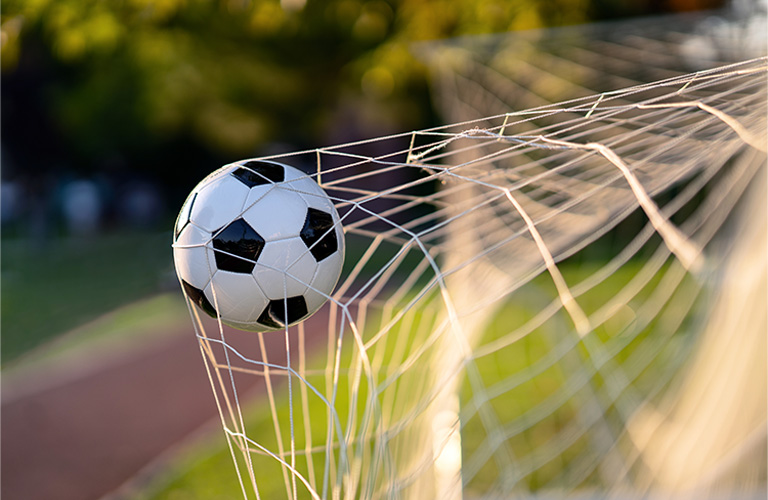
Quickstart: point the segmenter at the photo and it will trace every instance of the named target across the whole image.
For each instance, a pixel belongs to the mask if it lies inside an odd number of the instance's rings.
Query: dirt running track
[[[67,372],[38,373],[34,379],[12,384],[3,380],[2,419],[2,499],[7,500],[87,500],[101,498],[129,480],[151,461],[218,415],[199,348],[190,323],[188,327],[166,334],[145,346],[101,357],[85,366],[70,366]],[[282,336],[272,336],[267,345],[271,363],[286,358]],[[245,381],[238,381],[238,392],[247,390]],[[323,318],[312,318],[312,323]]]

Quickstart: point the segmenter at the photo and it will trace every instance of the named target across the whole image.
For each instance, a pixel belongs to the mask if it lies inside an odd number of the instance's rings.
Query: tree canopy
[[[583,22],[598,17],[639,13],[649,10],[651,0],[624,2],[603,0],[283,0],[8,0],[2,3],[3,126],[4,145],[17,167],[34,164],[40,169],[65,162],[75,169],[90,171],[115,163],[162,173],[167,182],[178,174],[186,162],[237,158],[257,154],[278,143],[316,146],[362,133],[358,123],[345,123],[347,109],[375,133],[429,125],[431,120],[425,71],[410,49],[415,41]]]

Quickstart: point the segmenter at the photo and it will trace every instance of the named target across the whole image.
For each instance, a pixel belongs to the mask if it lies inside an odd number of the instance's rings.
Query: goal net
[[[719,498],[765,494],[766,480],[766,84],[768,61],[759,42],[755,58],[732,63],[756,48],[731,23],[695,20],[661,26],[658,22],[548,31],[428,45],[420,53],[434,70],[436,104],[450,125],[269,158],[303,169],[327,191],[339,211],[346,239],[345,266],[338,286],[323,308],[307,321],[279,332],[242,332],[205,317],[190,303],[190,310],[244,498],[656,498]]]

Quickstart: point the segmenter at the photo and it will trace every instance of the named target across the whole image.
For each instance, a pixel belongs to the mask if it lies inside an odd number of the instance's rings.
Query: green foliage
[[[430,115],[425,94],[425,72],[409,50],[413,41],[584,21],[587,0],[528,0],[524,2],[424,0],[420,1],[304,0],[262,1],[233,0],[125,0],[106,2],[91,0],[9,0],[2,3],[3,67],[6,78],[31,78],[30,66],[41,64],[53,69],[40,89],[50,106],[50,119],[77,157],[93,163],[115,151],[130,157],[181,137],[191,137],[215,153],[229,157],[249,153],[270,143],[289,139],[294,143],[327,141],[329,128],[343,126],[335,116],[340,103],[349,102],[354,109],[371,108],[374,121],[417,127],[426,125]]]

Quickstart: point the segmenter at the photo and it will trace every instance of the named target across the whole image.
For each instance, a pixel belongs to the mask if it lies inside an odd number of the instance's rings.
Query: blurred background
[[[720,7],[722,0],[519,0],[515,1],[439,0],[384,1],[338,0],[311,1],[193,0],[7,0],[2,3],[2,114],[3,362],[8,362],[42,342],[128,300],[175,285],[171,275],[167,233],[186,194],[204,175],[221,165],[242,158],[322,146],[439,124],[428,93],[427,71],[410,50],[416,41]],[[61,303],[62,294],[79,303],[67,306]],[[86,238],[84,248],[71,246]]]
[[[40,421],[41,409],[21,402],[52,388],[51,377],[61,384],[78,377],[61,377],[51,371],[116,360],[106,349],[71,356],[75,361],[53,363],[64,352],[82,352],[102,338],[119,339],[121,356],[168,340],[157,330],[192,332],[172,267],[170,244],[173,219],[190,189],[212,169],[242,158],[317,147],[433,126],[442,122],[430,99],[428,72],[412,50],[414,42],[724,7],[723,0],[281,0],[4,0],[0,6],[2,21],[2,135],[1,144],[3,439],[3,489],[12,498],[32,498],[31,479],[19,480],[13,471],[24,469],[23,456],[6,453],[11,435],[40,437],[40,426],[63,427],[63,419]],[[200,362],[195,366],[197,396],[215,413]],[[128,479],[117,474],[111,483],[71,498],[98,498]],[[132,474],[172,444],[164,442],[131,462]],[[57,443],[69,453],[77,453],[52,434],[49,442],[27,447],[47,454]],[[208,419],[208,415],[179,427],[177,441]],[[179,388],[158,387],[162,399]],[[192,357],[199,361],[192,339],[186,336]],[[108,460],[117,460],[122,453],[114,450]]]

